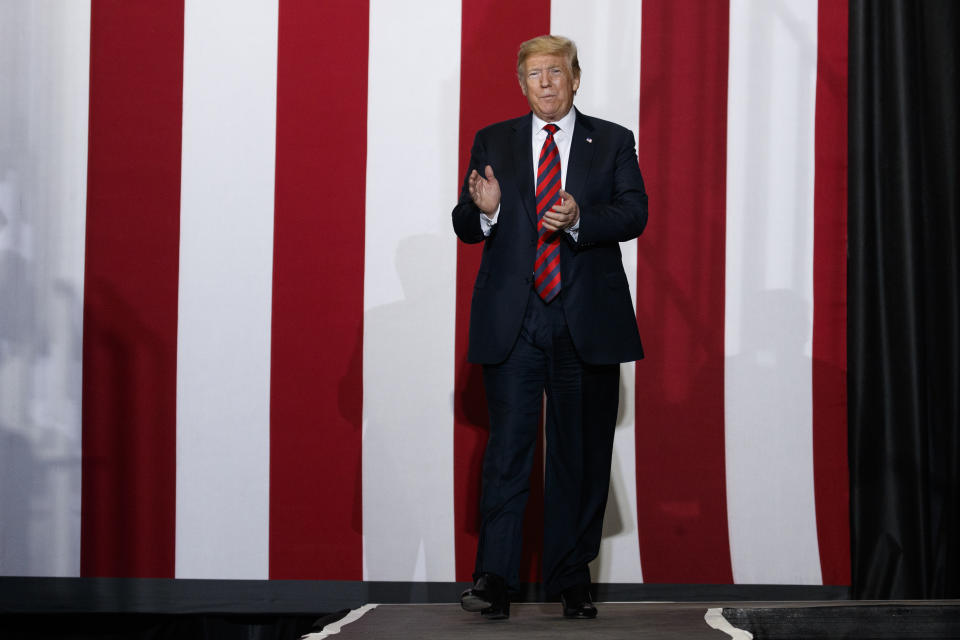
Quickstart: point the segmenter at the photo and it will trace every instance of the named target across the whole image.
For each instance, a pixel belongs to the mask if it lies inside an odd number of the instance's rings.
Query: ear
[[[580,83],[580,78],[578,77],[573,79],[572,85],[572,89],[574,93],[579,89]]]

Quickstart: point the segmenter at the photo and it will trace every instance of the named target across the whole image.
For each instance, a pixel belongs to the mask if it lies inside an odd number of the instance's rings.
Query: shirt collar
[[[570,135],[573,129],[576,117],[576,110],[572,105],[570,110],[560,119],[553,123],[559,127],[560,131]],[[532,114],[532,124],[534,135],[543,134],[542,128],[549,122],[541,120],[536,114]]]

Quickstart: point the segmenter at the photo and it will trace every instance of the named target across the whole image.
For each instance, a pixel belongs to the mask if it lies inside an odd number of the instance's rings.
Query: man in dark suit
[[[565,618],[591,618],[597,615],[590,597],[589,563],[599,552],[619,397],[619,364],[644,357],[618,243],[639,236],[647,221],[647,202],[632,133],[621,126],[581,114],[572,105],[581,78],[575,43],[563,37],[544,36],[522,43],[518,56],[519,82],[533,113],[486,127],[477,133],[461,195],[452,215],[455,232],[463,242],[485,244],[472,298],[468,360],[482,364],[490,418],[490,430],[482,471],[481,526],[473,585],[460,596],[463,608],[490,618],[509,618],[509,591],[519,588],[521,533],[542,399],[546,391],[545,534],[543,548],[543,579],[548,596],[561,598]]]

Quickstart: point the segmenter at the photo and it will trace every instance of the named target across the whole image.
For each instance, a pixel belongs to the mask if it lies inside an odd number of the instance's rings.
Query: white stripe
[[[379,606],[378,604],[366,604],[356,609],[352,610],[342,619],[327,625],[321,631],[302,636],[302,639],[321,640],[335,634],[339,634],[345,626],[358,620],[369,611]]]
[[[185,8],[183,145],[177,387],[177,461],[176,576],[187,578],[268,578],[269,416],[270,334],[273,225],[278,6],[274,3],[251,0],[187,0]]]
[[[711,608],[706,611],[704,618],[709,627],[722,631],[727,634],[734,640],[752,640],[754,636],[748,631],[734,627],[722,614],[722,608]]]
[[[404,3],[376,0],[370,6],[370,32],[364,320],[363,498],[364,580],[455,580],[453,500],[453,411],[456,242],[449,217],[457,196],[461,14],[459,3],[414,2]]]
[[[727,154],[727,226],[725,352],[725,433],[728,518],[733,574],[736,583],[820,584],[821,580],[813,490],[811,344],[813,309],[813,208],[814,120],[817,40],[817,2],[733,0],[730,9],[730,37]]]
[[[551,32],[569,37],[577,43],[583,78],[574,104],[585,114],[613,121],[631,129],[638,140],[639,119],[641,3],[630,0],[605,0],[601,2],[585,3],[574,0],[552,0],[551,5]],[[600,554],[591,566],[592,580],[599,582],[642,582],[637,525],[637,505],[635,463],[635,363],[621,365],[620,409],[615,439],[610,493],[604,523],[604,533]],[[623,263],[635,304],[636,297],[637,241],[622,243]]]
[[[0,2],[0,132],[0,575],[37,576],[80,576],[81,344],[88,134],[90,2],[24,2]]]

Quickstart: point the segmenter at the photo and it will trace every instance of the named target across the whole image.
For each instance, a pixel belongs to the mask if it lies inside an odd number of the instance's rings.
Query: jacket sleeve
[[[592,245],[626,241],[635,238],[641,234],[646,226],[648,214],[648,201],[638,161],[633,135],[629,130],[624,129],[618,141],[613,177],[612,199],[608,202],[596,203],[581,208],[581,215],[577,248],[586,248]]]
[[[452,212],[452,220],[455,233],[465,243],[479,243],[486,239],[481,228],[480,218],[481,212],[470,196],[468,188],[468,179],[474,168],[482,174],[487,163],[487,154],[482,138],[482,132],[477,132],[471,151],[471,158],[465,174],[459,199]]]

